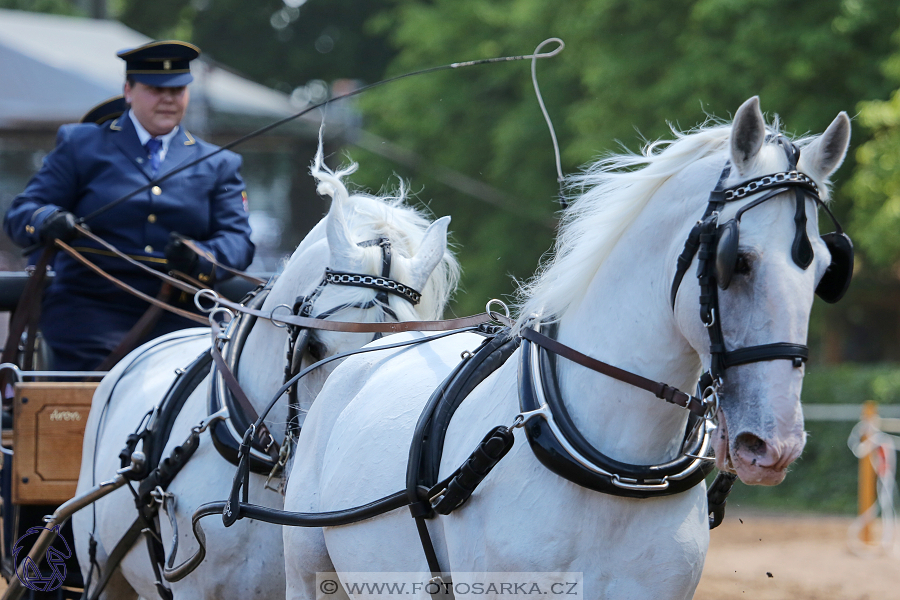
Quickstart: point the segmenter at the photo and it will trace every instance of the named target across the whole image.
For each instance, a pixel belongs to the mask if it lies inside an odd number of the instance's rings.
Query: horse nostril
[[[750,433],[742,433],[735,438],[735,445],[739,454],[744,454],[747,459],[750,459],[751,464],[756,465],[758,460],[766,456],[767,452],[767,445],[765,441]]]

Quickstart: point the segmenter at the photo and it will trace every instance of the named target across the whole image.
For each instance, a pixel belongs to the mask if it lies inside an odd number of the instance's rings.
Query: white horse
[[[268,313],[280,305],[293,306],[298,296],[311,294],[322,282],[326,266],[335,271],[367,275],[382,275],[382,248],[376,244],[358,244],[381,238],[390,240],[392,255],[389,277],[423,293],[417,306],[398,296],[388,295],[388,306],[373,301],[378,290],[329,284],[322,286],[313,302],[312,317],[346,305],[329,318],[346,321],[423,320],[439,319],[458,279],[458,264],[447,248],[448,216],[432,222],[404,203],[403,187],[397,196],[382,198],[349,192],[340,179],[354,170],[356,166],[334,173],[321,164],[321,149],[311,172],[319,183],[319,192],[333,198],[329,212],[304,239],[276,279],[261,310]],[[131,353],[106,376],[95,394],[84,441],[79,494],[114,475],[127,434],[136,430],[144,414],[161,401],[176,372],[210,347],[210,330],[198,328],[177,332],[151,342]],[[278,527],[245,520],[226,531],[219,519],[209,519],[205,524],[208,551],[205,560],[194,573],[170,586],[176,598],[271,598],[282,593],[284,586],[282,539]],[[167,489],[174,494],[180,544],[176,564],[198,549],[191,531],[191,515],[200,504],[226,499],[235,468],[219,455],[207,434],[203,434],[197,451]],[[237,376],[258,413],[283,383],[288,332],[261,318],[256,321],[242,351]],[[92,535],[97,541],[97,559],[102,570],[111,551],[136,516],[133,495],[124,487],[75,515],[73,523],[77,552],[84,573],[89,572],[88,545]],[[108,598],[158,598],[145,541],[141,537],[117,569],[103,595]],[[207,397],[210,379],[208,375],[187,400],[172,429],[163,457],[169,456],[173,446],[183,443],[191,430],[207,416]],[[371,340],[374,334],[315,331],[310,346],[317,359],[359,347]],[[330,363],[304,379],[298,392],[301,414],[309,407],[335,363]],[[279,509],[283,504],[282,494],[264,488],[265,476],[253,474],[250,497],[255,502]],[[287,412],[283,402],[270,416],[267,424],[282,445]],[[164,511],[159,510],[160,531],[168,554],[172,531]],[[307,353],[302,366],[315,362]]]
[[[737,112],[733,124],[701,128],[662,145],[652,145],[644,156],[615,156],[597,163],[572,182],[582,193],[565,212],[554,257],[524,290],[514,336],[534,318],[558,324],[557,340],[588,355],[656,381],[692,391],[701,369],[710,359],[710,339],[698,315],[696,258],[681,286],[673,309],[669,298],[677,259],[726,162],[732,165],[724,187],[786,169],[786,155],[752,97]],[[671,496],[641,499],[618,497],[581,487],[543,467],[519,430],[516,443],[458,511],[427,521],[443,572],[582,572],[584,598],[690,598],[700,578],[709,539],[705,484]],[[303,512],[331,511],[362,505],[406,487],[406,469],[413,432],[426,399],[459,360],[461,351],[473,351],[482,339],[471,333],[405,349],[352,357],[333,372],[308,415],[288,484],[285,509]],[[809,221],[805,228],[815,256],[805,271],[791,260],[791,240],[795,239],[794,194],[788,191],[750,211],[743,218],[735,280],[719,294],[719,314],[727,347],[738,348],[775,342],[805,344],[814,291],[830,263],[830,253],[819,236],[815,202],[804,199]],[[804,367],[787,360],[770,360],[730,368],[721,391],[714,445],[719,469],[734,469],[745,483],[777,484],[805,444],[800,396]],[[617,461],[640,465],[665,463],[679,456],[689,413],[644,391],[560,358],[557,369],[560,393],[575,425],[591,446]],[[396,510],[359,523],[321,529],[284,528],[288,599],[316,598],[316,572],[430,572],[419,537],[408,510]],[[520,349],[473,391],[455,413],[446,435],[439,480],[460,467],[491,427],[511,424],[520,411],[516,388]],[[842,112],[820,137],[796,141],[803,150],[798,167],[822,188],[845,155],[850,133],[849,118]],[[759,195],[750,195],[723,208],[720,224]]]

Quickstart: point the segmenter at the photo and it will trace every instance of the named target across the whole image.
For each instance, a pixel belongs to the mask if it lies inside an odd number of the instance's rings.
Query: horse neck
[[[254,407],[259,411],[265,406],[283,382],[288,335],[288,330],[275,326],[270,320],[259,318],[254,325],[242,349],[238,372],[238,379]],[[305,258],[318,253],[313,249],[307,249],[301,246],[273,285],[260,311],[269,314],[280,305],[293,306],[300,291],[309,287],[310,277],[321,278],[327,262]],[[277,402],[270,415],[269,419],[275,422],[285,422],[287,417],[287,402]],[[277,315],[287,315],[291,311],[283,306],[276,311]],[[321,264],[321,268],[314,271],[309,265]],[[327,246],[325,252],[327,258]]]
[[[600,360],[655,381],[660,381],[692,394],[700,366],[699,357],[677,329],[669,298],[674,262],[692,225],[702,212],[702,203],[674,200],[683,195],[677,176],[664,184],[625,232],[595,275],[582,302],[565,313],[561,319],[558,337],[561,342]],[[660,399],[648,392],[561,359],[557,363],[562,396],[575,423],[587,440],[603,453],[617,460],[639,464],[659,463],[677,458],[686,424],[687,412]]]

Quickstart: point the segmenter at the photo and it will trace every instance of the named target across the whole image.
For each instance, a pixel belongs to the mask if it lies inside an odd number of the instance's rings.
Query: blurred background
[[[849,295],[836,307],[815,301],[810,339],[811,357],[804,392],[805,403],[836,407],[809,416],[810,444],[785,484],[772,489],[737,488],[733,503],[845,513],[856,510],[856,460],[845,444],[861,401],[877,400],[886,415],[900,408],[900,59],[900,8],[895,0],[569,0],[19,0],[0,0],[0,204],[3,212],[53,146],[58,125],[76,120],[93,105],[121,91],[124,68],[113,53],[151,38],[188,40],[204,50],[186,127],[218,145],[332,95],[408,71],[465,60],[530,53],[539,42],[553,35],[565,39],[566,51],[538,66],[544,97],[559,136],[564,172],[571,173],[609,151],[638,151],[646,142],[671,136],[670,126],[684,131],[712,117],[728,119],[746,98],[759,94],[763,110],[793,135],[821,132],[842,109],[854,119],[851,151],[834,179],[834,209],[856,244],[856,271]],[[359,161],[354,184],[374,192],[409,180],[416,201],[436,216],[452,215],[452,239],[464,269],[463,284],[450,311],[456,316],[482,311],[487,299],[511,294],[516,280],[529,277],[554,239],[558,190],[550,138],[533,93],[527,61],[413,77],[330,107],[325,117],[330,162]],[[322,114],[313,114],[235,149],[244,156],[252,223],[259,254],[254,269],[273,270],[326,210],[307,175]],[[16,270],[24,261],[6,238],[0,242],[0,269]]]

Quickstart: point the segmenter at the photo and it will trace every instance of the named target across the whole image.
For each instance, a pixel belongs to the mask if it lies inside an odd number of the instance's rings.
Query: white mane
[[[638,216],[661,185],[668,179],[696,161],[728,150],[732,127],[729,123],[703,127],[684,134],[673,129],[675,139],[658,141],[647,145],[641,154],[612,155],[595,162],[582,172],[567,179],[566,186],[570,193],[569,206],[562,214],[559,232],[552,255],[543,263],[534,277],[519,287],[516,305],[518,315],[513,334],[534,314],[542,315],[544,321],[558,319],[571,307],[581,302],[594,275],[626,229]],[[816,137],[807,137],[793,142],[800,147],[809,144]],[[767,130],[774,134],[778,133],[778,121]],[[825,182],[818,182],[823,193],[827,193]]]
[[[417,254],[421,245],[424,232],[431,223],[420,211],[406,204],[407,193],[402,181],[399,189],[391,196],[375,196],[363,193],[349,193],[341,178],[354,173],[358,166],[355,162],[334,172],[323,163],[321,145],[311,168],[311,174],[318,182],[318,192],[340,202],[337,216],[345,222],[352,240],[357,243],[386,237],[391,240],[391,248],[394,253],[409,258]],[[427,281],[420,303],[411,309],[409,303],[400,301],[391,296],[391,306],[401,320],[434,320],[442,318],[444,308],[457,287],[460,271],[459,263],[448,249]],[[381,273],[382,255],[380,247],[373,246],[364,248],[369,262],[366,266],[367,272]],[[371,298],[374,292],[363,288],[347,288],[349,302]],[[403,272],[405,264],[393,260],[391,278],[400,281],[409,281],[409,275]],[[355,293],[360,298],[352,298]]]

